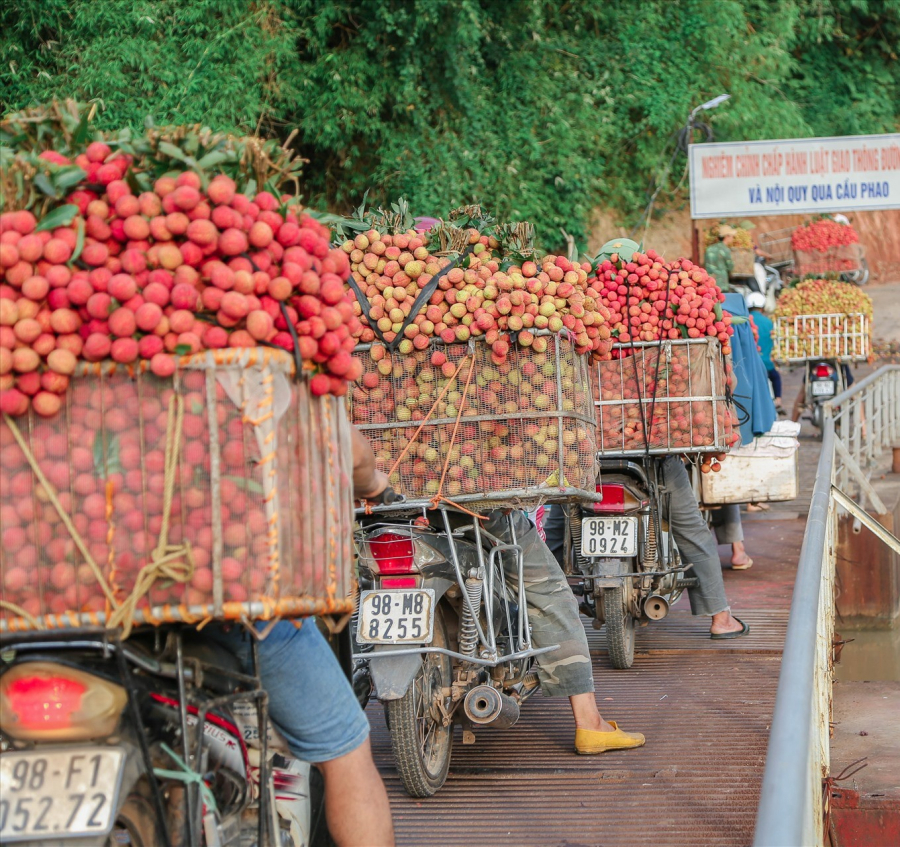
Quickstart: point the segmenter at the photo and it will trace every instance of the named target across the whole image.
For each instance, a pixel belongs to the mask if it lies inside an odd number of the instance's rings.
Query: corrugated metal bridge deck
[[[755,521],[746,523],[747,546],[756,563],[748,572],[725,571],[726,587],[736,615],[751,625],[749,636],[733,641],[710,641],[706,619],[692,618],[683,600],[666,620],[639,630],[635,663],[629,671],[613,671],[605,654],[603,633],[588,629],[601,714],[647,736],[646,747],[582,758],[572,752],[574,729],[567,701],[537,696],[524,705],[519,723],[510,730],[480,730],[475,745],[463,746],[457,730],[450,775],[441,793],[427,801],[409,799],[393,767],[389,737],[379,705],[370,706],[375,756],[391,797],[398,844],[419,847],[479,847],[498,844],[543,847],[594,847],[720,845],[738,847],[751,841],[795,567],[803,528],[802,520]]]

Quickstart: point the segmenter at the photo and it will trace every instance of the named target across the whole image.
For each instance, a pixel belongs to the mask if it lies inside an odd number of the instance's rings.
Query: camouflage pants
[[[511,514],[517,542],[523,549],[524,569],[524,584],[534,647],[559,645],[558,649],[538,656],[538,672],[544,694],[551,696],[570,696],[594,691],[592,667],[585,631],[580,619],[577,602],[557,561],[524,513],[516,511]],[[508,543],[511,541],[507,516],[498,510],[490,513],[484,529]],[[510,556],[505,556],[507,583],[514,584],[518,577]]]

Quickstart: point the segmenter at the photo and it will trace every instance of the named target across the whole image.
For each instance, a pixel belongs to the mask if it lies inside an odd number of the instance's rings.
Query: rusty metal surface
[[[581,758],[572,752],[574,729],[567,701],[537,696],[523,705],[521,721],[510,730],[479,730],[474,746],[463,746],[458,729],[449,779],[439,795],[426,801],[407,798],[395,770],[381,708],[377,703],[369,708],[374,754],[391,796],[398,844],[404,847],[616,847],[745,847],[751,842],[793,580],[804,522],[774,520],[749,522],[745,527],[747,548],[756,562],[750,571],[723,570],[726,591],[738,617],[752,625],[749,637],[721,642],[708,639],[708,619],[691,617],[684,597],[663,621],[638,629],[635,665],[630,671],[613,671],[606,655],[604,634],[584,619],[594,660],[597,700],[603,716],[648,736],[645,748]]]
[[[370,706],[375,756],[391,797],[399,845],[447,847],[495,844],[623,847],[627,845],[744,845],[750,843],[780,658],[752,650],[741,652],[639,654],[631,671],[613,671],[604,655],[595,657],[596,695],[603,715],[648,736],[645,748],[581,758],[572,752],[573,726],[567,702],[538,696],[523,706],[521,721],[511,730],[480,730],[475,745],[463,747],[458,730],[449,781],[437,796],[425,801],[408,799],[394,770],[389,739],[379,705]]]
[[[638,654],[654,654],[671,651],[728,652],[780,654],[786,629],[788,614],[787,610],[735,610],[735,614],[750,626],[750,634],[738,640],[711,640],[708,633],[709,624],[707,618],[693,617],[688,610],[675,609],[663,620],[637,628],[635,649]],[[595,630],[589,620],[585,620],[589,645],[592,653],[606,653],[605,629]]]

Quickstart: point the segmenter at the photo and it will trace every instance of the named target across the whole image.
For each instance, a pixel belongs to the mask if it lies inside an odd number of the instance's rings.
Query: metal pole
[[[820,790],[821,774],[811,773],[810,752],[813,747],[814,718],[813,713],[819,602],[826,548],[834,456],[834,420],[826,415],[822,448],[806,531],[800,555],[783,654],[753,843],[754,847],[774,847],[815,844],[817,826],[813,813],[813,790]]]

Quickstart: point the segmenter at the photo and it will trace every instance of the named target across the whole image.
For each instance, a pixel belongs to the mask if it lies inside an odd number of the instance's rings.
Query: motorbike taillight
[[[641,503],[627,488],[624,484],[616,483],[603,483],[596,486],[597,493],[602,493],[602,501],[593,505],[595,513],[623,513],[640,507]]]
[[[404,535],[392,532],[383,532],[377,536],[368,538],[367,542],[371,551],[374,568],[382,575],[388,575],[407,574],[415,570],[415,562],[413,538],[408,534]]]
[[[820,363],[815,366],[814,376],[817,378],[831,378],[834,373],[834,369],[829,365],[825,363]]]
[[[127,702],[127,694],[122,687],[88,673],[66,666],[48,662],[26,662],[14,666],[0,677],[0,723],[4,732],[14,738],[26,740],[56,740],[77,741],[106,736],[112,733]]]

